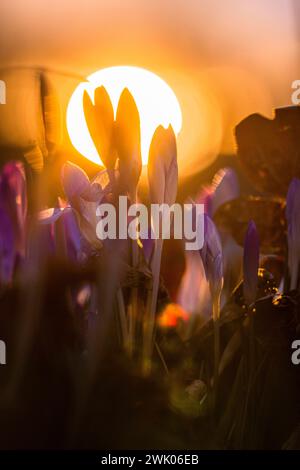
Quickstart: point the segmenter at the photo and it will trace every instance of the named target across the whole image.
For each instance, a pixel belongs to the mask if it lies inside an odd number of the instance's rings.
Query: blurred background
[[[37,130],[31,115],[37,112],[34,108],[36,90],[33,71],[25,67],[44,67],[57,93],[62,111],[63,138],[59,146],[57,158],[70,158],[88,169],[94,167],[74,150],[66,133],[65,117],[66,107],[73,90],[82,79],[96,70],[115,65],[133,65],[146,68],[157,74],[171,86],[177,96],[182,109],[183,125],[178,139],[180,182],[189,178],[191,188],[215,172],[218,167],[228,163],[235,167],[233,128],[239,121],[255,111],[271,117],[273,108],[291,104],[291,83],[299,78],[300,48],[300,6],[298,0],[229,0],[222,2],[215,0],[108,0],[53,0],[49,2],[38,0],[2,0],[0,6],[0,78],[7,82],[7,105],[0,107],[0,137],[1,159],[20,141],[32,142],[36,137]],[[9,119],[5,116],[4,107],[9,106],[10,90],[19,95],[13,100],[18,103]]]

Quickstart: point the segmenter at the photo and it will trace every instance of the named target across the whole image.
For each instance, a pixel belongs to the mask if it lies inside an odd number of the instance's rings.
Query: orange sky
[[[184,125],[179,143],[191,163],[187,172],[194,171],[207,165],[219,150],[229,152],[233,150],[232,128],[241,119],[252,112],[258,111],[270,116],[272,107],[290,104],[291,82],[299,78],[300,48],[296,27],[300,14],[296,15],[296,0],[137,0],[1,0],[0,7],[1,28],[0,33],[0,61],[1,65],[14,64],[37,64],[76,72],[85,75],[103,67],[114,65],[136,65],[147,68],[157,73],[169,83],[177,94],[183,108]]]

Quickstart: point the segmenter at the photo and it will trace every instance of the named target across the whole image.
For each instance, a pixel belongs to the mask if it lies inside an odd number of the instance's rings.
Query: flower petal
[[[174,132],[170,125],[167,130],[161,126],[159,126],[154,133],[150,147],[148,165],[148,178],[151,203],[155,203],[160,204],[165,203],[170,205],[174,204],[177,194],[178,176],[177,155],[176,140]]]
[[[214,223],[207,214],[204,214],[204,243],[200,253],[202,260],[206,276],[210,286],[211,293],[213,297],[222,289],[223,281],[223,268],[222,247],[220,238],[216,227]]]
[[[12,279],[15,263],[16,257],[15,244],[15,240],[13,226],[10,218],[3,208],[0,206],[0,282],[3,284],[9,283]]]
[[[106,168],[110,169],[114,169],[116,158],[116,154],[113,145],[114,115],[113,107],[109,96],[104,86],[102,86],[95,89],[94,94],[94,105],[88,93],[85,90],[83,98],[83,107],[88,128],[92,139],[100,157]]]
[[[225,168],[218,171],[215,175],[213,179],[212,187],[214,188],[212,198],[212,216],[220,206],[233,199],[239,197],[240,191],[238,179],[236,172],[230,168]]]
[[[62,183],[64,191],[69,201],[70,201],[75,197],[79,197],[84,193],[89,191],[90,187],[90,182],[88,177],[84,170],[83,170],[77,165],[69,161],[63,165],[61,175]]]
[[[139,113],[133,97],[127,88],[125,88],[122,93],[119,100],[116,116],[116,121],[115,142],[119,159],[119,166],[121,185],[123,185],[126,190],[132,193],[135,191],[140,175],[142,169],[141,150],[140,121]]]
[[[11,221],[15,237],[16,248],[20,255],[24,256],[25,250],[26,222],[27,214],[27,204],[26,183],[25,174],[23,166],[20,162],[8,162],[3,168],[0,177],[0,205],[4,210]]]

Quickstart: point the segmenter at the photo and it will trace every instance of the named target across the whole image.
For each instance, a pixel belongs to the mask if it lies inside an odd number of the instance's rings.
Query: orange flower
[[[176,327],[180,321],[187,321],[188,319],[188,315],[186,311],[179,305],[174,303],[171,303],[164,309],[160,316],[158,320],[159,325],[162,327],[167,328]]]

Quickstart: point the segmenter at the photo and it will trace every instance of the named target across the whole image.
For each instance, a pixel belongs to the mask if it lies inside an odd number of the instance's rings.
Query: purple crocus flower
[[[286,217],[288,225],[288,264],[290,275],[290,289],[297,289],[298,279],[298,274],[300,258],[300,216],[299,218],[300,210],[300,180],[296,178],[293,178],[289,186],[286,203]]]
[[[256,299],[258,279],[259,257],[259,240],[257,231],[255,223],[251,220],[248,225],[247,231],[246,233],[244,246],[243,267],[244,276],[243,289],[244,296],[246,303],[248,306],[254,303]]]
[[[204,206],[204,213],[208,214],[211,218],[212,214],[212,208],[213,190],[212,186],[206,186],[202,188],[200,192],[196,198],[196,203],[199,204],[203,204]]]
[[[75,211],[81,233],[90,246],[95,250],[99,250],[102,246],[101,242],[96,235],[96,227],[97,223],[96,212],[97,206],[104,197],[105,193],[99,183],[90,183],[89,179],[85,172],[78,166],[70,162],[66,162],[62,169],[62,184],[67,198],[70,204]]]
[[[23,165],[19,162],[8,162],[2,169],[0,177],[0,205],[10,219],[12,224],[14,233],[16,250],[20,256],[24,256],[25,252],[26,225],[27,209],[26,179]]]
[[[63,166],[61,175],[63,188],[67,198],[70,203],[77,200],[80,197],[88,201],[94,202],[100,200],[103,195],[101,186],[97,183],[91,184],[86,172],[77,165],[73,163],[68,161]]]
[[[209,283],[211,294],[213,299],[221,292],[223,284],[223,270],[222,247],[220,238],[216,227],[214,223],[208,215],[204,213],[204,243],[200,253],[202,260],[206,277]]]
[[[82,251],[82,239],[76,217],[73,210],[67,211],[65,209],[58,223],[61,225],[62,234],[64,238],[65,248],[67,257],[74,261],[78,261],[81,259]]]
[[[230,168],[222,168],[214,175],[212,183],[208,186],[203,187],[195,201],[195,202],[204,204],[204,212],[212,218],[218,208],[227,202],[236,198],[239,197],[240,191],[238,178],[236,173],[234,169]]]
[[[33,274],[34,271],[39,269],[42,264],[44,260],[51,256],[54,256],[56,252],[54,224],[40,223],[35,223],[30,229],[28,236],[27,258],[26,263],[26,270],[27,274],[29,271]]]
[[[220,329],[219,325],[220,311],[220,302],[223,285],[223,268],[222,247],[219,235],[214,223],[207,214],[204,214],[204,243],[200,253],[202,260],[206,277],[208,281],[212,300],[212,316],[214,324],[214,386],[217,390],[218,375],[220,355]]]
[[[12,222],[5,210],[0,206],[0,281],[1,285],[11,282],[16,259],[15,238]]]
[[[50,249],[49,252],[52,252],[54,245],[54,251],[59,255],[65,256],[74,261],[79,261],[82,254],[82,238],[74,211],[71,207],[61,207],[59,208],[53,208],[42,211],[39,214],[39,225],[46,228],[46,233],[48,233],[48,241],[47,245]],[[45,231],[40,233],[45,233]]]
[[[211,207],[212,215],[214,215],[218,208],[227,202],[239,197],[240,191],[238,178],[236,172],[231,168],[225,168],[218,171],[215,175],[213,179],[212,185],[213,189],[212,198],[212,205]]]
[[[0,279],[2,283],[7,283],[11,281],[17,262],[25,256],[26,238],[26,223],[27,209],[26,180],[23,165],[19,162],[8,162],[2,169],[0,176],[0,218],[1,222],[0,229],[0,264]]]

